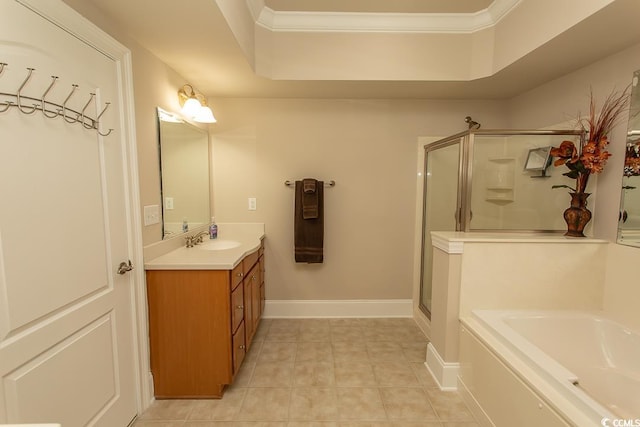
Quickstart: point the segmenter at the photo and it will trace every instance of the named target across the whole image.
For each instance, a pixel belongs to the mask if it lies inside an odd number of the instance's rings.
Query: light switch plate
[[[253,211],[255,211],[257,208],[256,202],[256,198],[248,198],[248,210]]]
[[[173,197],[166,197],[165,200],[165,209],[168,210],[173,210],[174,208],[174,201]]]
[[[144,225],[147,226],[159,223],[160,219],[159,205],[149,205],[144,207]]]

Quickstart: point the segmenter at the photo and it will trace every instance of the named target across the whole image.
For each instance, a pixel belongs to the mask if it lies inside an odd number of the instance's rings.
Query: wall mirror
[[[622,186],[621,209],[620,209],[618,233],[618,243],[633,246],[640,247],[640,69],[633,75],[627,138],[626,145],[624,172]]]
[[[158,107],[157,110],[160,160],[161,190],[163,209],[163,239],[173,237],[186,231],[210,223],[210,206],[209,137],[206,131],[185,121],[181,118]]]

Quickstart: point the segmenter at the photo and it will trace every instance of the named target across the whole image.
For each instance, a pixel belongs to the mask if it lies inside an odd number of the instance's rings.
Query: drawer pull
[[[240,310],[244,309],[244,306],[242,305],[237,305],[236,308],[238,309],[242,309]]]
[[[239,346],[239,349],[245,349],[245,345],[243,344]]]
[[[244,274],[242,272],[238,272],[240,273],[237,273],[237,277],[243,277]]]

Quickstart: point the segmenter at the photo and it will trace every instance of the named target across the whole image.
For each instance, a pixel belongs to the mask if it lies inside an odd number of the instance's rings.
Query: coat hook
[[[87,109],[96,98],[96,93],[90,93],[90,98],[80,112],[66,106],[80,85],[72,84],[71,90],[61,106],[53,102],[46,99],[56,84],[60,77],[51,75],[51,82],[39,100],[22,94],[22,92],[29,82],[36,68],[27,68],[28,73],[15,94],[3,94],[10,98],[15,97],[18,103],[8,100],[0,102],[0,113],[4,112],[15,106],[24,114],[31,114],[40,108],[46,118],[54,118],[61,115],[65,121],[71,124],[81,122],[84,128],[95,130],[100,136],[105,137],[111,134],[115,130],[110,128],[105,134],[100,129],[99,119],[105,114],[111,103],[106,102],[104,108],[94,120],[86,114]],[[23,98],[40,102],[40,104],[35,103],[30,106],[23,105]],[[8,63],[0,62],[0,77],[9,64]],[[71,113],[76,114],[73,118]]]
[[[74,123],[78,121],[76,116],[76,119],[70,119],[66,114],[66,105],[69,100],[72,96],[78,87],[78,85],[76,84],[72,84],[72,89],[71,91],[63,103],[62,108],[62,110],[59,110],[65,121],[69,123]]]
[[[90,97],[89,99],[83,108],[81,112],[81,119],[80,121],[85,128],[88,129],[93,129],[94,125],[93,122],[88,125],[85,122],[85,118],[91,119],[85,116],[85,112],[87,108],[88,108],[95,96],[95,93],[90,93]]]
[[[17,99],[17,105],[20,111],[25,114],[31,114],[35,112],[38,106],[35,104],[31,107],[25,107],[22,105],[21,94],[22,89],[24,88],[30,79],[32,74],[35,69],[33,68],[27,68],[28,72],[27,76],[18,90],[16,95]]]
[[[96,118],[94,124],[94,126],[97,130],[99,122],[99,121],[102,116],[110,106],[110,102],[106,102],[105,105],[104,109],[102,111]]]
[[[94,122],[94,128],[98,133],[101,136],[105,137],[109,135],[114,130],[112,129],[108,129],[110,130],[106,133],[102,133],[99,129],[100,122],[100,119],[109,107],[110,106],[110,102],[106,102],[104,108],[101,113],[97,116]]]
[[[47,113],[46,106],[46,99],[45,101],[46,96],[53,87],[55,84],[58,78],[57,76],[51,76],[52,78],[52,82],[43,94],[41,100],[42,107],[42,111],[45,116],[49,118],[54,118],[58,116],[60,114],[57,112],[51,113]]]

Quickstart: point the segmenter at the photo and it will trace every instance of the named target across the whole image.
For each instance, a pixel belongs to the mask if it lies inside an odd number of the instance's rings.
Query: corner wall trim
[[[432,233],[431,235],[432,245],[437,248],[449,254],[463,254],[464,242],[460,241],[453,241],[445,238],[439,235],[435,235]]]
[[[444,361],[440,356],[432,343],[428,343],[427,348],[427,352],[425,365],[432,375],[441,390],[446,391],[453,391],[457,390],[458,382],[457,380],[459,368],[459,363],[449,363]]]
[[[390,299],[388,300],[266,300],[264,318],[323,318],[366,317],[412,317],[412,299]]]

